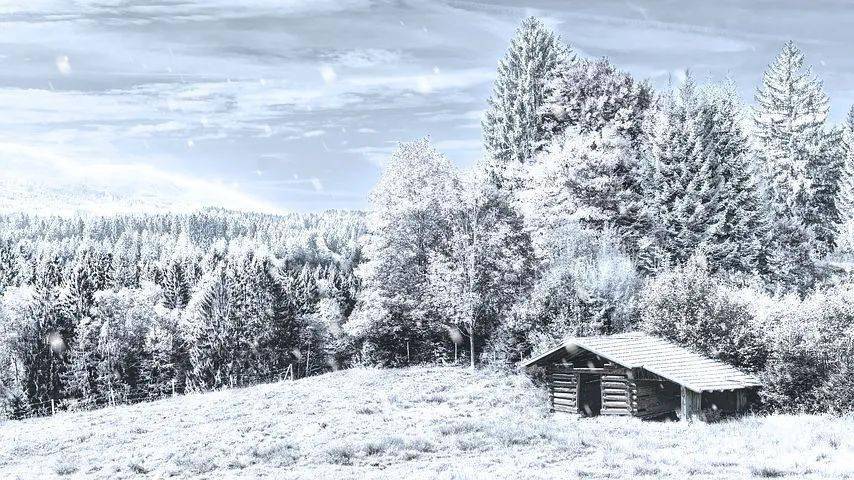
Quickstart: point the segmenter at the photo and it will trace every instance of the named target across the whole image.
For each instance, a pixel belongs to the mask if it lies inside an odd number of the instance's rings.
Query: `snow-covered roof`
[[[560,345],[522,363],[524,367],[535,365],[543,361],[561,356],[563,352],[574,354],[580,349],[586,350],[612,362],[627,368],[641,368],[696,392],[737,389],[762,386],[759,379],[718,360],[711,359],[659,338],[639,332],[612,335],[570,338]]]

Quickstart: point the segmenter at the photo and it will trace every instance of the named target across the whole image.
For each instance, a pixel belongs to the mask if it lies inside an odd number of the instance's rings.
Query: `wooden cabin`
[[[549,386],[551,411],[577,413],[585,416],[606,415],[624,415],[648,419],[672,416],[687,420],[698,419],[706,421],[728,416],[746,410],[754,399],[761,384],[757,378],[720,361],[712,359],[648,334],[634,332],[614,335],[572,338],[550,350],[521,363],[524,368],[540,367],[545,369]]]

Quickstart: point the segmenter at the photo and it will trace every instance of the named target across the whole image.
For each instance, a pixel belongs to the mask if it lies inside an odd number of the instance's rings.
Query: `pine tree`
[[[182,336],[187,343],[190,371],[187,372],[187,389],[192,390],[206,390],[230,384],[234,366],[234,344],[230,329],[234,321],[235,313],[232,300],[233,288],[232,281],[224,265],[221,264],[205,275],[186,310],[182,320]]]
[[[530,159],[539,143],[542,132],[541,121],[538,111],[543,103],[545,92],[545,81],[550,78],[561,63],[569,64],[575,60],[569,49],[561,44],[559,38],[534,17],[526,18],[517,30],[504,57],[500,60],[492,94],[488,101],[489,106],[482,124],[485,147],[490,163],[490,173],[494,182],[501,187],[515,188],[516,176],[519,166]]]
[[[19,272],[18,259],[12,242],[0,238],[0,296],[4,292],[6,288],[14,286],[17,284]]]
[[[757,193],[757,185],[748,138],[741,125],[740,114],[741,108],[734,89],[731,85],[709,89],[705,92],[703,105],[700,111],[699,132],[699,142],[700,166],[697,177],[700,183],[698,199],[704,207],[696,209],[690,223],[696,229],[710,269],[733,272],[756,273],[762,261],[762,241],[767,230],[764,211]]]
[[[843,127],[842,139],[842,143],[844,163],[841,175],[837,201],[837,205],[840,216],[840,223],[845,224],[854,221],[854,106],[852,106],[849,111],[846,121]]]
[[[644,192],[647,204],[643,209],[644,222],[648,225],[647,238],[639,243],[647,248],[654,247],[658,253],[640,252],[639,256],[651,258],[648,263],[669,264],[679,264],[685,262],[690,256],[697,244],[697,228],[690,228],[689,219],[699,205],[697,178],[698,167],[698,130],[697,125],[700,102],[695,83],[689,75],[675,93],[670,93],[661,97],[649,127],[649,138],[645,153],[643,174]],[[663,252],[665,258],[659,258]]]
[[[180,359],[176,358],[178,352],[177,347],[178,340],[174,325],[166,321],[153,323],[146,333],[144,341],[143,360],[141,365],[140,380],[150,399],[158,399],[172,394],[177,383],[178,369]]]
[[[162,275],[162,281],[161,286],[163,290],[163,304],[166,308],[175,309],[183,309],[188,303],[190,299],[190,286],[187,280],[183,263],[180,259],[172,258],[167,265]]]
[[[139,246],[137,242],[137,237],[128,231],[124,231],[119,237],[113,246],[112,255],[111,278],[114,287],[118,288],[125,287],[132,288],[139,285],[139,274],[138,270],[139,254]]]
[[[762,87],[757,90],[754,115],[765,193],[771,209],[773,236],[792,235],[796,238],[778,239],[778,246],[796,245],[795,239],[808,239],[819,256],[833,249],[838,215],[835,203],[835,195],[839,161],[832,147],[833,138],[824,129],[829,101],[822,89],[822,85],[809,68],[804,68],[804,55],[790,40],[765,72]],[[814,256],[784,252],[774,253],[777,258],[789,257],[809,261]],[[805,272],[814,270],[814,265],[803,265]]]

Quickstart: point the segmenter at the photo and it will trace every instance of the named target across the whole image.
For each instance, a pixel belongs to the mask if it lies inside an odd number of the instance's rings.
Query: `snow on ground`
[[[813,478],[854,478],[854,419],[817,416],[752,417],[713,425],[645,422],[626,418],[578,419],[569,415],[547,413],[546,393],[523,376],[469,371],[459,368],[417,367],[396,370],[354,369],[301,380],[182,397],[156,402],[0,424],[0,478],[330,478],[478,479],[483,478],[659,478],[663,477],[720,478],[778,477]]]

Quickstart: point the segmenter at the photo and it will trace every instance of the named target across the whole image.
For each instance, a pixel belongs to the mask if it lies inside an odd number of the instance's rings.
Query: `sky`
[[[482,155],[480,121],[499,60],[522,17],[536,14],[584,57],[609,57],[619,67],[663,89],[689,68],[700,81],[733,80],[749,103],[765,69],[787,39],[796,40],[831,96],[831,119],[840,121],[854,101],[853,9],[843,1],[533,1],[523,7],[512,1],[238,0],[98,0],[0,0],[0,206],[56,211],[75,202],[104,213],[128,207],[181,208],[213,206],[274,212],[367,208],[369,193],[398,142],[428,136],[459,167],[469,167]]]

